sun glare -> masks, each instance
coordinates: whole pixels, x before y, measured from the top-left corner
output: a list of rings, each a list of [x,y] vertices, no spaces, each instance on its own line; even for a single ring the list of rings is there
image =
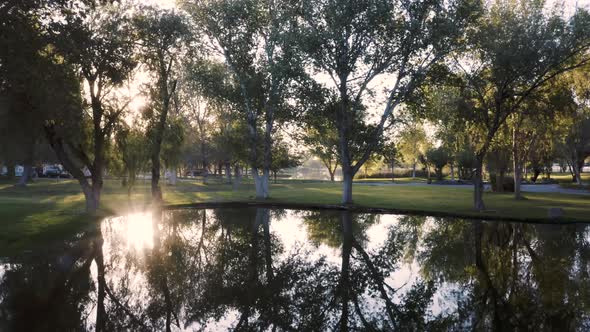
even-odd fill
[[[127,215],[121,220],[120,227],[122,228],[120,234],[124,234],[128,250],[129,249],[133,248],[137,250],[150,249],[153,247],[153,238],[152,217],[151,213],[147,213],[136,213]]]

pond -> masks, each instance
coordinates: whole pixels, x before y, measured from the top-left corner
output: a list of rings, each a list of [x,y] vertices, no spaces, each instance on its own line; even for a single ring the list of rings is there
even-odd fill
[[[342,211],[313,211],[258,208],[186,209],[134,214],[106,219],[92,229],[55,248],[0,260],[0,331],[122,331],[329,331],[334,330],[487,331],[491,330],[582,331],[590,329],[590,232],[586,225],[543,225],[398,215],[358,214]]]

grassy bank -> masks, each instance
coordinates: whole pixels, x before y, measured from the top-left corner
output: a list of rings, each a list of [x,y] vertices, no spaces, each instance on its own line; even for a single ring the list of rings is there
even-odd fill
[[[546,220],[548,208],[559,207],[564,208],[567,221],[590,221],[590,197],[584,196],[541,193],[526,193],[526,200],[514,201],[510,194],[486,193],[485,200],[489,211],[481,213],[471,210],[472,192],[469,186],[462,188],[439,186],[371,186],[358,184],[354,188],[355,205],[374,208],[393,209],[411,212],[441,213],[480,218],[501,218],[523,220]],[[0,252],[21,250],[35,244],[66,238],[95,221],[83,214],[84,200],[76,182],[69,180],[39,180],[25,188],[14,188],[10,182],[0,182]],[[196,181],[181,182],[176,186],[163,186],[165,203],[174,205],[207,202],[252,201],[254,197],[253,185],[245,184],[235,192],[230,185],[218,183],[205,185]],[[321,204],[339,204],[341,184],[325,182],[283,181],[271,187],[271,203]],[[102,202],[102,214],[123,214],[132,209],[140,208],[149,203],[149,183],[140,182],[130,198],[117,181],[106,181]]]

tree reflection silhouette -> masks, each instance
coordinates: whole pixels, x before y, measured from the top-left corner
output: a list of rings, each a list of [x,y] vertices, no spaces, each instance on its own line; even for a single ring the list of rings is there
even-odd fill
[[[589,254],[588,229],[584,226],[539,225],[474,221],[457,221],[448,227],[450,223],[443,219],[436,219],[431,231],[421,239],[423,246],[417,257],[425,278],[435,278],[439,284],[454,284],[463,290],[454,294],[458,296],[456,311],[452,313],[464,329],[468,326],[477,331],[524,330],[547,331],[576,331],[590,328],[588,312],[588,267],[586,258]],[[463,255],[456,254],[462,249],[471,249]]]
[[[560,226],[456,220],[411,216],[381,218],[377,215],[353,214],[347,211],[291,211],[260,208],[234,209],[154,211],[144,225],[152,228],[153,246],[142,248],[129,247],[121,230],[124,220],[108,220],[56,249],[7,259],[0,281],[0,330],[46,331],[50,330],[143,331],[208,330],[260,331],[264,330],[283,331],[390,331],[507,330],[572,331],[589,329],[589,282],[590,236],[586,226]],[[414,263],[420,273],[404,283],[398,278]],[[308,235],[279,232],[289,223],[297,223]],[[373,226],[382,231],[379,242],[370,236]],[[298,236],[296,244],[285,245],[289,236]]]

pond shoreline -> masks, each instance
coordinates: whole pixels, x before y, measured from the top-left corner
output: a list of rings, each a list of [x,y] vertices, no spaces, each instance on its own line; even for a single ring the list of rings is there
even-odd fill
[[[399,214],[438,217],[452,217],[464,219],[506,222],[514,222],[536,224],[550,224],[561,225],[584,224],[590,224],[589,221],[568,220],[567,218],[524,218],[501,216],[496,216],[487,214],[479,216],[475,215],[451,212],[431,211],[415,210],[391,208],[379,208],[356,205],[320,204],[298,203],[263,201],[225,201],[221,202],[203,202],[176,204],[164,204],[162,209],[169,210],[184,208],[202,209],[215,208],[234,208],[257,207],[292,209],[305,210],[339,210],[357,213]],[[489,213],[493,211],[489,210],[485,211]]]

